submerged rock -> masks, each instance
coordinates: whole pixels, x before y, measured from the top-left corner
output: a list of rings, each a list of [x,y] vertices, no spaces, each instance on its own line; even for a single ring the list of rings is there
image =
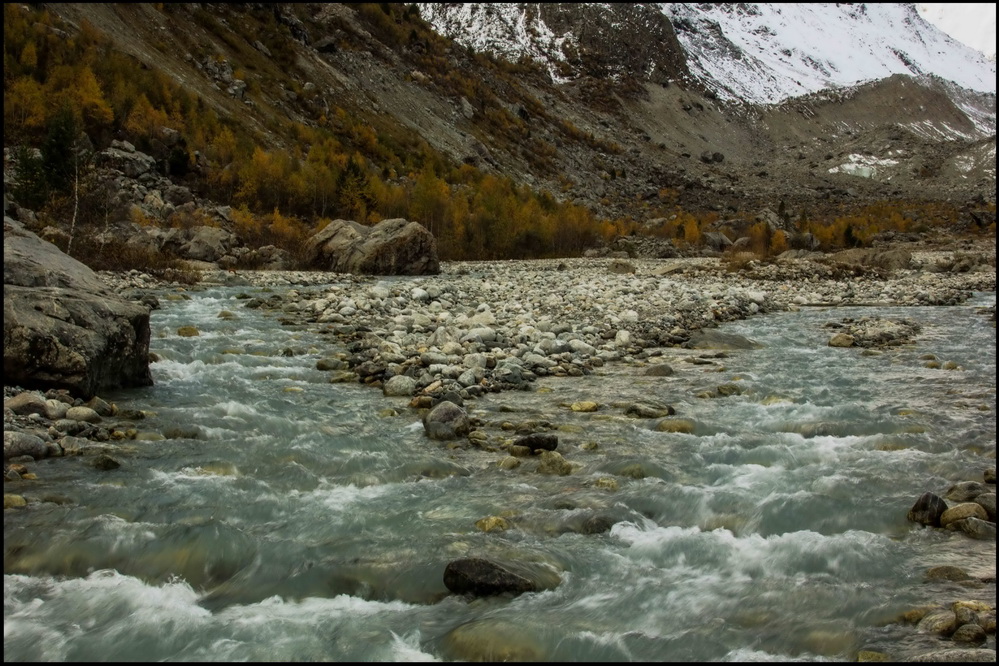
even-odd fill
[[[548,655],[536,638],[531,635],[529,627],[518,625],[508,620],[491,618],[484,620],[474,620],[458,626],[447,633],[442,641],[442,648],[452,659],[475,662],[540,662],[548,660]]]
[[[507,593],[516,594],[537,591],[537,586],[531,580],[511,571],[502,565],[483,558],[464,558],[447,563],[443,577],[445,586],[451,591],[458,594],[470,594],[474,596],[489,596]]]

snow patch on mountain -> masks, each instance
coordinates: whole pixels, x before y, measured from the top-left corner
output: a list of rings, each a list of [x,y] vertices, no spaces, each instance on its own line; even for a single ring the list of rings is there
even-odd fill
[[[919,13],[926,20],[961,42],[981,52],[995,62],[996,55],[996,3],[955,3],[920,3],[916,5]]]
[[[996,86],[995,62],[922,19],[912,3],[827,4],[823,3],[693,3],[663,3],[656,5],[672,22],[692,73],[722,99],[768,105],[825,89],[847,87],[897,74],[934,75],[971,90],[995,94]],[[523,3],[420,4],[421,15],[439,32],[464,45],[514,61],[524,56],[545,64],[554,81],[563,81],[567,51],[576,41],[571,33],[558,34],[542,21],[537,6]]]
[[[921,18],[912,4],[871,3],[867,4],[727,4],[721,5],[670,3],[661,7],[674,23],[679,38],[687,53],[689,68],[722,97],[754,103],[773,103],[828,88],[844,87],[897,74],[935,75],[972,90],[995,93],[996,87],[996,65],[979,52],[955,40]]]

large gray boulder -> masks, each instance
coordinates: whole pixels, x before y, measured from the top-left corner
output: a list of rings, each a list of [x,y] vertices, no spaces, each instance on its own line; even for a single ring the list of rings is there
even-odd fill
[[[909,268],[911,264],[912,256],[909,251],[901,248],[886,250],[866,248],[854,248],[835,253],[829,256],[829,260],[843,264],[885,269],[891,271]]]
[[[432,234],[421,225],[401,218],[383,220],[370,228],[356,222],[339,219],[332,222],[308,239],[306,246],[307,261],[317,269],[343,273],[382,275],[423,275],[440,273],[436,241]]]
[[[122,387],[148,386],[152,384],[148,358],[150,337],[149,307],[122,299],[102,283],[93,271],[9,218],[4,218],[4,384],[34,389],[65,388],[74,395],[86,399],[100,391]]]
[[[186,259],[210,262],[216,262],[238,245],[238,240],[234,233],[221,228],[209,226],[196,226],[187,233],[189,241],[180,247],[178,255]]]

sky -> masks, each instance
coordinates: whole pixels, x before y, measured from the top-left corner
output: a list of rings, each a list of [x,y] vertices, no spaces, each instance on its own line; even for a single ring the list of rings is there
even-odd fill
[[[994,59],[996,55],[996,3],[917,3],[917,9],[922,17],[956,39]]]

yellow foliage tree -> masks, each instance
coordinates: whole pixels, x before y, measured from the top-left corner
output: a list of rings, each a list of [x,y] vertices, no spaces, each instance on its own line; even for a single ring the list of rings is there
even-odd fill
[[[145,94],[140,94],[132,106],[125,121],[124,129],[136,138],[153,136],[157,129],[167,124],[168,120],[166,113],[152,106]]]
[[[789,248],[788,242],[786,234],[783,230],[778,230],[772,234],[770,245],[770,251],[771,255],[778,255],[788,250]]]
[[[30,77],[20,77],[5,89],[4,100],[4,114],[5,132],[10,137],[17,137],[38,132],[44,128],[46,121],[47,107],[45,99],[45,93],[41,85]]]
[[[684,238],[684,242],[690,246],[699,246],[702,242],[703,238],[700,225],[697,219],[689,215],[683,224]]]

